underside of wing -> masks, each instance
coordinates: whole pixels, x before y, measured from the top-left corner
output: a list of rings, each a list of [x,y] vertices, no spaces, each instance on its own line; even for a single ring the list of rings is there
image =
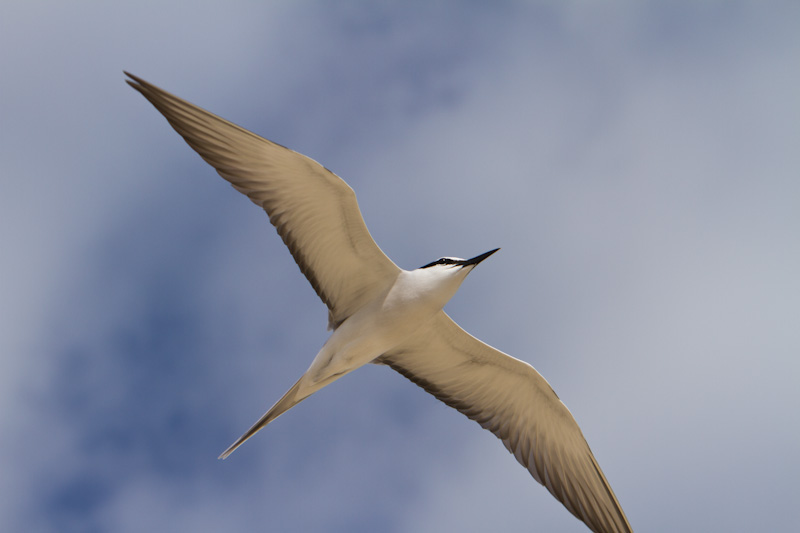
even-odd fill
[[[448,405],[458,410],[500,438],[516,459],[572,513],[595,532],[632,532],[622,509],[573,417],[543,377],[530,365],[507,355],[472,337],[441,311],[409,341],[384,354],[377,362],[388,365]]]
[[[360,212],[353,190],[340,178],[310,158],[265,139],[171,94],[133,75],[126,73],[131,79],[126,81],[152,103],[195,151],[235,188],[265,210],[303,273],[330,310],[330,326],[336,326],[382,289],[393,282],[400,270],[379,248],[370,235]]]

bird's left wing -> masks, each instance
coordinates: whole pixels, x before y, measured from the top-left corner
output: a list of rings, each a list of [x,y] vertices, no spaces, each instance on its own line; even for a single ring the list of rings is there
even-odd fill
[[[343,180],[312,159],[261,137],[151,84],[136,76],[126,73],[131,79],[126,81],[149,100],[193,149],[235,188],[265,210],[300,268],[330,311],[330,326],[336,326],[393,282],[400,270],[380,249],[370,235],[359,209],[354,192]]]
[[[471,336],[441,311],[409,340],[389,351],[376,361],[389,366],[448,405],[458,410],[500,438],[516,459],[572,513],[595,532],[628,532],[632,531],[623,511],[572,415],[542,376],[530,365],[507,355]]]

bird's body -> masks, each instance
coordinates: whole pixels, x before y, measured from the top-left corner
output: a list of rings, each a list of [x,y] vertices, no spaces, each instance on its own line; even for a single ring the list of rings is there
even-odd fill
[[[394,279],[388,279],[385,287],[376,288],[373,299],[336,327],[301,378],[270,410],[219,457],[225,458],[254,434],[287,410],[318,390],[350,372],[377,359],[409,338],[437,313],[455,293],[463,280],[476,263],[464,267],[460,265],[435,266],[408,271],[400,270]],[[494,250],[483,255],[488,257]]]
[[[224,458],[258,431],[299,402],[344,375],[368,363],[387,365],[496,434],[516,459],[572,513],[597,532],[632,532],[626,517],[574,419],[543,377],[530,365],[505,354],[472,337],[451,320],[442,310],[472,269],[497,249],[469,259],[442,258],[416,270],[401,270],[376,246],[364,224],[352,189],[341,179],[309,158],[260,137],[129,74],[128,83],[146,97],[197,152],[238,190],[266,211],[299,266],[329,310],[329,328],[334,331],[313,360],[307,371],[272,408],[220,456]]]
[[[443,307],[454,294],[470,269],[450,266],[448,273],[444,268],[403,271],[382,290],[378,291],[372,300],[337,327],[313,361],[306,374],[317,382],[347,373],[374,360],[409,337]]]

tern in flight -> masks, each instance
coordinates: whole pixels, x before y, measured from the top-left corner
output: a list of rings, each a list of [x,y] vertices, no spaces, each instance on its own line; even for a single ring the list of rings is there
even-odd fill
[[[310,158],[261,137],[173,95],[127,72],[128,83],[155,106],[192,148],[237,190],[265,210],[296,262],[329,310],[329,329],[334,330],[301,378],[245,433],[220,456],[224,459],[261,429],[302,400],[346,374],[368,363],[385,364],[496,435],[530,474],[579,519],[595,532],[631,532],[632,528],[571,413],[535,368],[474,338],[458,326],[443,310],[470,271],[498,249],[467,259],[444,257],[412,271],[400,269],[384,254],[371,237],[360,212],[354,191],[340,178]]]

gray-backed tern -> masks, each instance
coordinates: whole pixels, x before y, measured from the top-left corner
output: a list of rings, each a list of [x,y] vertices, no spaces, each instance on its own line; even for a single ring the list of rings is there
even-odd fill
[[[499,351],[466,333],[442,310],[471,270],[497,249],[467,260],[445,257],[410,272],[399,268],[384,254],[371,237],[360,212],[354,192],[342,179],[311,159],[257,135],[181,99],[129,73],[127,82],[151,102],[193,149],[236,189],[264,209],[300,268],[329,310],[329,329],[334,330],[304,374],[273,407],[219,457],[224,459],[262,428],[302,400],[351,371],[369,363],[387,365],[494,434],[539,483],[545,486],[568,510],[595,532],[632,532],[623,511],[571,413],[540,374],[530,365]]]

